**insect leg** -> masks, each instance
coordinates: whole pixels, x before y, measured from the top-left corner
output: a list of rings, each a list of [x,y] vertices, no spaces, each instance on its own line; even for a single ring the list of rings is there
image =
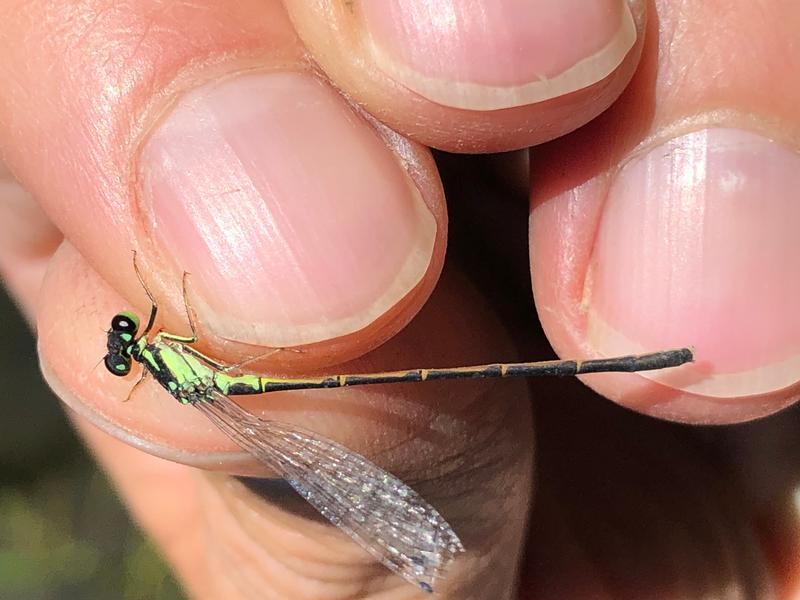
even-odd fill
[[[187,345],[181,345],[181,351],[190,354],[196,358],[217,370],[225,372],[230,366],[211,358],[192,347]],[[169,339],[175,339],[169,337],[165,334],[161,333],[160,336]]]
[[[303,350],[290,348],[284,348],[273,348],[268,351],[252,357],[250,357],[234,364],[229,364],[222,367],[221,370],[227,374],[244,366],[259,360],[264,359],[283,351],[287,351],[299,353],[303,353]]]
[[[147,374],[147,370],[143,368],[140,377],[134,385],[129,391],[127,396],[123,402],[127,402],[130,401],[135,391],[145,378]]]
[[[146,326],[139,338],[145,337],[146,338],[154,326],[157,314],[158,307],[155,298],[148,288],[140,271],[137,262],[137,254],[135,250],[133,252],[133,264],[136,275],[141,285],[148,297],[151,303],[150,315]]]
[[[169,333],[160,332],[159,334],[162,338],[184,344],[194,344],[198,339],[197,330],[193,311],[188,301],[187,288],[188,272],[184,272],[182,279],[182,293],[185,310],[192,334],[191,336],[181,336]]]

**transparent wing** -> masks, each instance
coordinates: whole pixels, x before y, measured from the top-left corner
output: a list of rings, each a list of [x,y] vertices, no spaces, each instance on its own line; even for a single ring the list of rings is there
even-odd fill
[[[427,592],[432,592],[435,581],[442,577],[450,562],[464,549],[460,540],[438,511],[400,480],[358,454],[337,443],[296,426],[260,419],[249,413],[223,394],[215,393],[211,402],[195,402],[196,407],[239,445],[277,472],[293,486],[295,490],[331,522],[344,531],[391,570]]]

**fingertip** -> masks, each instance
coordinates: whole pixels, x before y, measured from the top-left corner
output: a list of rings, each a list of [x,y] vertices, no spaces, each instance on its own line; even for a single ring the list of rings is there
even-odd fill
[[[192,271],[190,295],[212,345],[314,346],[321,362],[341,361],[367,351],[399,331],[421,307],[434,287],[443,262],[447,225],[442,189],[429,151],[373,122],[310,67],[279,2],[240,2],[232,9],[211,1],[176,7],[174,11],[154,11],[146,2],[95,15],[91,6],[60,7],[60,18],[36,19],[33,7],[28,21],[17,25],[25,34],[12,49],[9,35],[1,69],[20,84],[7,92],[0,125],[17,124],[4,138],[4,152],[56,225],[103,276],[128,297],[145,300],[131,268],[130,251],[137,248],[144,275],[170,328],[186,322],[179,284],[183,270]],[[49,67],[76,38],[85,41],[75,52],[88,66],[75,73]],[[27,100],[51,98],[50,89],[60,89],[58,97],[45,105]],[[54,123],[52,135],[41,136],[41,122]],[[18,53],[28,52],[30,60],[14,61]],[[53,32],[54,21],[69,24]],[[41,150],[28,153],[31,143]]]
[[[797,254],[787,214],[795,204],[785,195],[796,187],[796,153],[754,134],[728,129],[710,129],[679,137],[636,156],[615,173],[533,205],[531,224],[531,253],[534,288],[544,328],[560,354],[609,356],[646,352],[683,345],[695,347],[695,363],[678,368],[649,372],[632,377],[593,377],[590,384],[605,395],[641,412],[673,420],[707,423],[738,422],[770,414],[795,401],[797,394],[798,353],[795,312],[788,304],[796,278],[793,268],[780,257]],[[699,178],[686,179],[688,166]]]
[[[368,52],[377,66],[409,89],[438,104],[462,109],[490,111],[536,103],[571,93],[597,83],[619,66],[636,41],[636,26],[627,3],[614,1],[587,5],[581,2],[517,2],[505,0],[431,4],[414,0],[392,0],[379,3],[358,3]]]
[[[381,120],[427,145],[458,152],[492,152],[525,147],[551,139],[577,127],[599,114],[619,95],[633,74],[641,50],[646,11],[644,2],[610,0],[587,6],[546,0],[531,3],[512,0],[432,3],[414,0],[395,0],[381,3],[291,2],[285,3],[298,32],[328,75]]]
[[[402,303],[412,314],[420,307],[420,288],[429,291],[441,268],[446,226],[442,191],[433,178],[415,181],[409,169],[433,169],[428,153],[419,146],[398,148],[324,83],[306,74],[281,71],[244,74],[201,87],[181,96],[146,139],[139,160],[141,186],[139,196],[148,229],[171,262],[192,273],[193,304],[211,332],[229,340],[275,347],[306,345],[347,336],[370,326]],[[403,301],[414,295],[414,303]]]
[[[738,129],[712,128],[680,136],[647,151],[624,166],[609,189],[590,267],[592,283],[588,308],[589,336],[594,346],[605,352],[637,344],[667,343],[690,338],[697,349],[698,362],[705,363],[707,371],[695,381],[673,381],[672,386],[705,396],[722,397],[769,394],[795,384],[800,370],[800,322],[794,316],[793,298],[800,292],[800,279],[780,257],[797,255],[800,250],[792,223],[800,219],[793,193],[799,184],[797,152],[771,140]],[[659,380],[668,381],[666,372]]]
[[[788,40],[786,9],[773,8],[755,18],[752,5],[719,15],[721,25],[713,36],[701,25],[713,11],[706,2],[693,2],[684,7],[661,5],[639,72],[620,101],[594,122],[538,152],[531,213],[531,252],[534,287],[542,321],[560,354],[617,355],[687,345],[695,346],[698,358],[693,365],[629,378],[594,378],[598,390],[639,411],[674,420],[713,423],[742,421],[773,413],[796,400],[800,367],[800,322],[793,303],[798,285],[795,191],[798,187],[797,115],[789,106],[798,101],[797,80],[782,77]],[[758,40],[758,50],[747,55],[737,69],[716,69],[714,61],[694,61],[698,49],[722,60],[738,50],[741,37]],[[667,54],[657,51],[666,44],[674,51]]]

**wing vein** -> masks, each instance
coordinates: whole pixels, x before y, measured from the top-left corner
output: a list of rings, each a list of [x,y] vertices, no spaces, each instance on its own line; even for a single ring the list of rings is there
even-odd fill
[[[289,482],[296,491],[332,523],[341,529],[392,571],[427,591],[432,591],[435,582],[443,577],[449,565],[464,549],[457,535],[436,509],[400,480],[360,455],[331,440],[293,425],[260,419],[246,411],[228,397],[218,392],[207,402],[198,402],[194,405],[229,437]]]

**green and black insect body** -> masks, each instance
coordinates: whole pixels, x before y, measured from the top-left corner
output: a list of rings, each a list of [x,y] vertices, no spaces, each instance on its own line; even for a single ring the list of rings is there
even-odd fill
[[[131,312],[121,312],[112,319],[107,341],[106,368],[116,376],[128,376],[133,361],[142,364],[144,375],[149,374],[180,403],[194,406],[235,442],[287,481],[324,516],[346,533],[387,567],[425,592],[432,592],[451,564],[465,550],[460,539],[440,513],[406,484],[360,455],[331,440],[296,426],[258,418],[240,407],[229,396],[267,393],[272,391],[340,387],[381,383],[418,382],[447,379],[560,375],[620,371],[626,372],[667,368],[693,361],[692,351],[687,348],[642,355],[582,361],[553,361],[485,365],[440,369],[425,369],[306,378],[279,378],[254,375],[230,375],[228,366],[204,355],[191,346],[197,339],[190,306],[186,307],[193,336],[185,337],[159,331],[150,337],[157,316],[157,305],[139,276],[152,304],[148,322],[138,337],[140,319]]]

